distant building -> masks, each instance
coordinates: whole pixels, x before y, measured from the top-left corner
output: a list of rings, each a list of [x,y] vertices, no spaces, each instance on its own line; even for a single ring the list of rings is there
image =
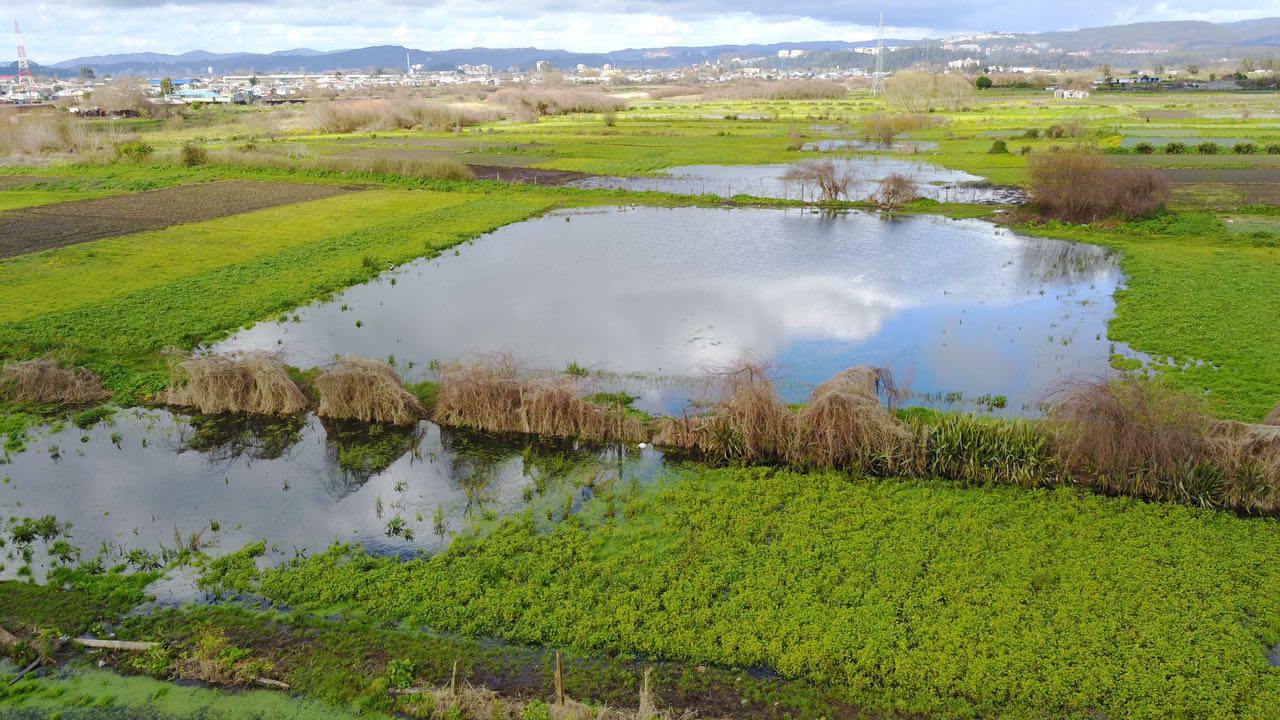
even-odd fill
[[[1055,88],[1053,91],[1055,99],[1062,99],[1083,100],[1090,98],[1090,92],[1085,90],[1077,90],[1065,88]]]
[[[551,62],[547,60],[540,60],[536,62],[536,71],[540,73],[549,72],[552,68]]]

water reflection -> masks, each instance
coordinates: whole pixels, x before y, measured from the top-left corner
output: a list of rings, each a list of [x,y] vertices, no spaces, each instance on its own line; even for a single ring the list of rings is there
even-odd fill
[[[629,451],[444,431],[428,422],[409,429],[322,422],[315,417],[253,421],[245,417],[190,418],[159,410],[130,409],[89,429],[46,427],[0,471],[0,518],[38,518],[51,514],[59,524],[70,523],[70,531],[24,546],[8,541],[0,555],[0,577],[15,577],[27,564],[38,577],[48,566],[55,541],[64,540],[91,556],[104,547],[113,561],[148,566],[166,550],[194,544],[215,554],[266,538],[276,560],[325,548],[334,541],[355,542],[374,552],[406,555],[438,549],[453,534],[525,507],[563,506],[562,497],[614,475],[645,482],[661,469],[661,455],[650,449]],[[50,448],[57,447],[60,461],[50,461]],[[0,527],[0,539],[11,540]]]
[[[777,164],[773,165],[696,165],[675,167],[665,170],[662,175],[643,177],[591,177],[571,184],[585,188],[609,188],[729,197],[740,195],[812,201],[818,200],[814,190],[785,181],[784,176],[794,165]],[[962,171],[947,169],[921,161],[891,156],[875,155],[832,159],[843,171],[852,175],[858,181],[850,191],[847,200],[867,199],[878,190],[879,182],[893,174],[903,175],[915,181],[922,196],[942,201],[981,203],[1006,203],[1019,201],[1020,193],[1011,193],[1008,188],[986,186],[980,177]]]
[[[445,361],[505,349],[534,367],[562,368],[570,362],[611,374],[610,387],[640,395],[639,408],[679,413],[693,390],[692,378],[748,354],[780,365],[788,400],[803,401],[812,385],[860,362],[887,364],[914,378],[913,389],[925,394],[1004,395],[1008,412],[1031,412],[1044,387],[1064,374],[1105,372],[1112,349],[1104,337],[1120,275],[1112,257],[1099,247],[1019,236],[985,222],[949,220],[933,216],[890,218],[875,214],[822,215],[806,211],[641,208],[559,213],[504,228],[450,256],[412,263],[393,273],[297,312],[299,322],[263,322],[218,345],[217,349],[283,349],[290,363],[315,366],[344,351],[415,362],[410,377],[424,376],[429,360]]]

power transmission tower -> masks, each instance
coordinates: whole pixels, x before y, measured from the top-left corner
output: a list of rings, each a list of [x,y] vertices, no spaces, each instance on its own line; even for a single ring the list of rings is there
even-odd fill
[[[884,64],[884,21],[883,11],[881,11],[880,16],[877,48],[876,55],[875,70],[873,74],[871,91],[873,96],[877,96],[883,93],[885,77]]]
[[[17,49],[17,87],[31,90],[35,90],[35,84],[26,55],[25,47],[22,40],[19,26],[16,19],[14,22],[14,32]]]

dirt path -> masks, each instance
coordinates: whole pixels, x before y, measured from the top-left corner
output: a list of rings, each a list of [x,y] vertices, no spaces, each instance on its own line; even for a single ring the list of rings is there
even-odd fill
[[[0,215],[0,258],[18,255],[110,237],[163,228],[179,224],[203,221],[277,206],[330,197],[350,192],[355,188],[321,185],[233,180],[161,189],[103,198],[74,201],[14,210]]]

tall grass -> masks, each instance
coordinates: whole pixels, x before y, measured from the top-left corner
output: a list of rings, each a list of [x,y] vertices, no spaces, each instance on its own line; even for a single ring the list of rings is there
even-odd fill
[[[490,95],[487,101],[505,106],[519,118],[528,119],[544,116],[562,115],[576,113],[606,113],[624,110],[629,106],[626,100],[597,91],[573,88],[545,86],[504,87]]]
[[[923,113],[912,113],[891,115],[877,112],[865,116],[862,120],[863,135],[865,139],[887,145],[892,142],[895,136],[908,131],[931,127],[938,122],[935,118]]]
[[[0,111],[0,155],[37,155],[55,153],[84,153],[108,148],[123,138],[110,128],[104,131],[95,131],[88,125],[59,112],[39,112],[21,113]]]
[[[475,174],[463,163],[450,159],[378,157],[374,158],[347,158],[237,150],[209,152],[205,160],[209,164],[227,167],[262,168],[293,170],[323,170],[328,171],[396,175],[427,180],[472,180]]]
[[[430,101],[416,96],[384,99],[370,99],[308,103],[305,113],[306,123],[310,129],[318,132],[335,133],[404,129],[419,129],[441,131],[470,126],[497,119],[497,113],[478,108],[467,108]]]

